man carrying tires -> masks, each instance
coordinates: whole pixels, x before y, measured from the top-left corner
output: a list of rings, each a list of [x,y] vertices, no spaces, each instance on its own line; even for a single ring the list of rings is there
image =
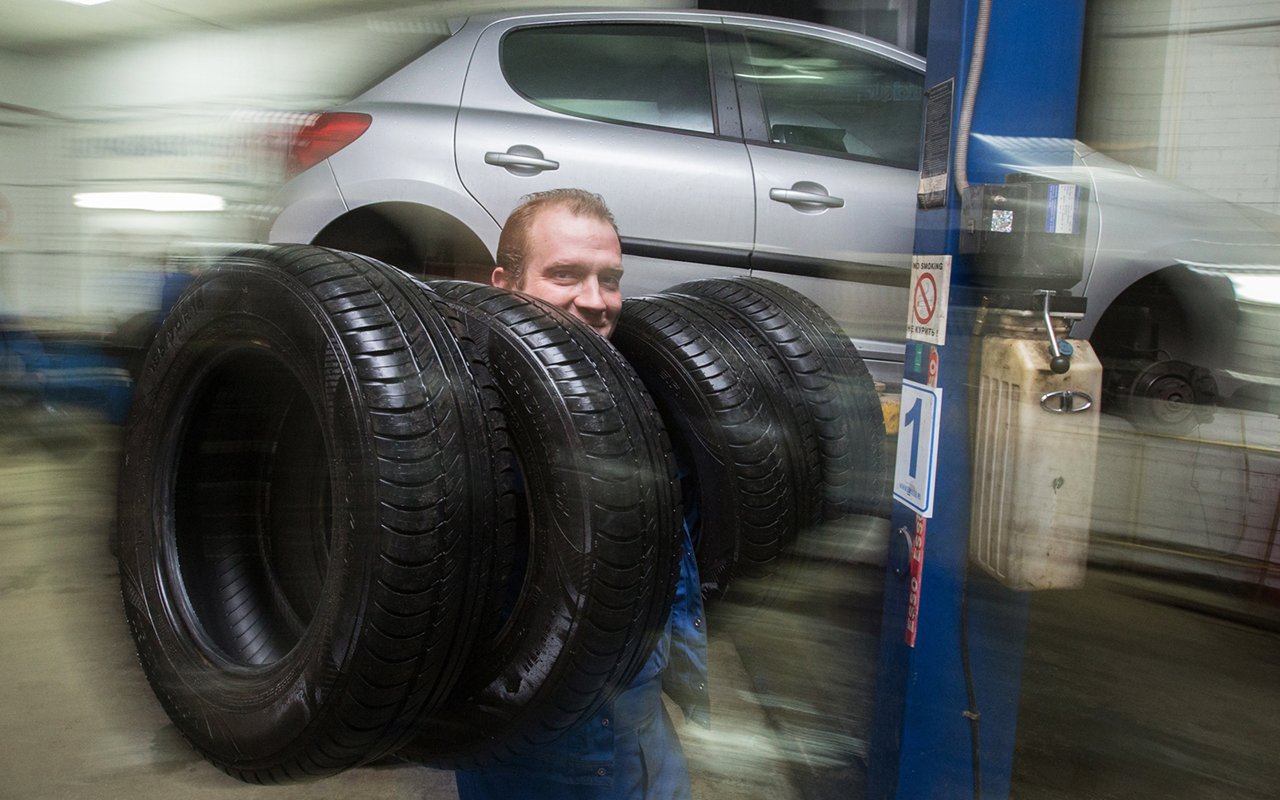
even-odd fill
[[[498,766],[456,771],[459,800],[559,800],[578,797],[584,800],[650,800],[692,797],[687,762],[661,696],[665,690],[690,718],[706,726],[709,721],[705,627],[698,571],[689,534],[693,514],[686,511],[683,553],[675,597],[665,632],[636,678],[597,713],[547,747]],[[512,212],[500,236],[493,285],[535,297],[559,307],[607,338],[612,334],[623,304],[620,286],[623,271],[619,238],[612,214],[598,195],[576,189],[558,189],[530,195]]]

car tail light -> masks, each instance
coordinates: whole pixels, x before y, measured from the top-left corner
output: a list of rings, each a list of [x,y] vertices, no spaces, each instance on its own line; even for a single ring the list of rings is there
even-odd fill
[[[327,112],[315,116],[302,126],[295,135],[289,149],[287,164],[287,174],[292,176],[317,164],[352,143],[368,129],[372,120],[368,114],[345,112]]]

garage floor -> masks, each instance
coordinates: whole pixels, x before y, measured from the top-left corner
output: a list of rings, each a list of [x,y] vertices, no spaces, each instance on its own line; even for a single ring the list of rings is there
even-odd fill
[[[51,426],[9,416],[0,428],[0,739],[0,800],[151,798],[391,799],[455,797],[451,773],[404,765],[358,769],[318,783],[268,788],[240,784],[207,764],[185,744],[158,705],[139,669],[122,615],[115,566],[106,542],[112,516],[116,431],[86,418]],[[1273,604],[1135,574],[1125,565],[1092,571],[1087,589],[1036,597],[1025,668],[1013,792],[1018,798],[1270,798],[1280,778],[1274,747],[1280,740],[1280,629]],[[853,554],[830,551],[849,531],[838,531],[817,543],[803,571],[783,574],[768,600],[711,610],[714,726],[708,733],[687,725],[681,731],[694,772],[697,800],[854,798],[863,796],[880,608],[880,571]]]

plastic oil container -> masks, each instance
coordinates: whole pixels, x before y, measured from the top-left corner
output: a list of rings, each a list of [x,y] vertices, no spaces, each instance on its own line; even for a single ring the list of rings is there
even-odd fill
[[[1009,588],[1024,590],[1079,587],[1083,583],[1086,565],[1096,457],[1102,375],[1100,363],[1087,341],[1065,340],[1064,353],[1071,350],[1069,370],[1059,375],[1050,370],[1051,347],[1043,320],[1021,313],[994,312],[981,345],[978,396],[974,418],[974,449],[970,558]],[[1066,322],[1054,320],[1055,338],[1065,334]]]

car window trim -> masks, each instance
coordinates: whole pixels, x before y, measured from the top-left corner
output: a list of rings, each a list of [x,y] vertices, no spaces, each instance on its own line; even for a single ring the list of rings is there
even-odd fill
[[[743,122],[740,110],[741,104],[729,49],[728,34],[722,26],[704,26],[709,52],[709,67],[713,101],[714,127],[722,138],[743,141]]]
[[[746,144],[753,147],[763,147],[788,152],[869,164],[893,169],[913,171],[919,169],[919,163],[908,166],[886,159],[856,154],[840,153],[824,149],[770,141],[762,141],[746,140]]]
[[[738,98],[743,139],[749,143],[769,143],[767,117],[764,110],[763,99],[757,84],[737,79],[738,66],[734,58],[735,51],[745,53],[747,48],[746,28],[732,27],[724,31],[725,49],[730,66],[730,72]]]
[[[501,32],[497,45],[498,65],[502,80],[509,90],[533,106],[546,112],[573,119],[582,119],[604,123],[667,133],[734,141],[742,141],[740,117],[737,125],[729,125],[734,134],[728,135],[721,132],[721,95],[717,90],[717,77],[714,64],[716,55],[712,46],[712,36],[713,26],[702,23],[682,21],[678,22],[635,20],[576,20],[556,22],[540,22],[514,26]],[[572,113],[544,105],[516,87],[509,79],[505,63],[505,39],[518,31],[534,28],[543,28],[602,25],[694,28],[702,32],[707,58],[708,73],[707,77],[711,95],[711,112],[713,131],[708,132],[622,120],[579,112]],[[725,114],[725,119],[732,119],[738,116]],[[736,84],[730,72],[729,79]]]

